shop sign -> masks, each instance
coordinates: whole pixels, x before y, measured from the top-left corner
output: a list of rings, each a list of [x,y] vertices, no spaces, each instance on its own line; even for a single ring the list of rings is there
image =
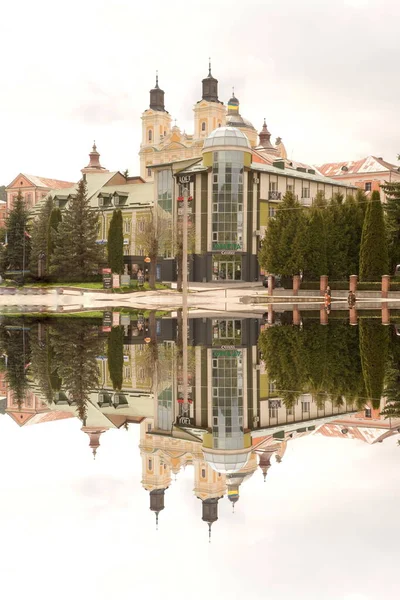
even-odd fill
[[[112,312],[110,311],[105,311],[103,314],[103,326],[106,327],[110,327],[112,324]]]
[[[222,349],[218,350],[213,350],[212,353],[213,358],[224,357],[237,357],[241,355],[241,351],[239,350],[227,350]]]
[[[194,419],[190,417],[186,416],[178,416],[176,420],[176,425],[179,426],[185,426],[190,427],[194,425]]]
[[[103,289],[111,289],[112,287],[112,278],[111,269],[110,272],[104,273],[103,271]]]
[[[280,409],[281,407],[281,400],[270,400],[269,403],[269,408],[272,409]]]
[[[213,250],[241,250],[241,244],[237,243],[222,243],[214,242],[213,245]]]
[[[194,177],[191,175],[182,175],[178,176],[178,183],[181,184],[185,185],[189,184],[193,181],[192,177]]]

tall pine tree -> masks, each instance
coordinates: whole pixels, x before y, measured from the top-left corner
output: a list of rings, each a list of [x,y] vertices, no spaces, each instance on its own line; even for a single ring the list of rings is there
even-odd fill
[[[63,219],[58,228],[55,238],[54,252],[51,261],[51,271],[59,278],[71,281],[84,280],[90,280],[97,271],[103,260],[102,248],[97,244],[98,230],[98,216],[96,211],[92,210],[87,195],[87,188],[85,179],[81,179],[79,183],[76,196],[70,200],[68,208],[63,212]]]
[[[300,272],[303,268],[304,259],[303,250],[302,235],[304,231],[305,217],[304,210],[295,198],[293,192],[286,192],[281,203],[277,208],[275,217],[270,219],[268,226],[259,254],[259,262],[262,268],[271,273],[280,274],[286,276],[291,276]]]
[[[51,213],[47,223],[46,240],[46,263],[47,271],[49,271],[51,263],[55,248],[55,241],[56,235],[58,231],[59,225],[62,220],[62,215],[60,210],[58,207],[54,207]]]
[[[389,265],[388,262],[388,252],[383,209],[380,199],[379,192],[374,191],[367,205],[363,226],[360,250],[360,279],[363,281],[380,281],[383,274],[387,274]]]
[[[4,270],[18,271],[27,270],[29,266],[30,248],[31,248],[30,239],[27,229],[28,215],[20,189],[17,196],[14,201],[13,206],[6,221],[7,244],[4,250],[2,260]]]
[[[390,265],[390,273],[393,274],[397,264],[400,264],[400,182],[395,182],[389,183],[387,182],[382,188],[386,195],[387,201],[384,207],[386,218],[388,244],[388,248]]]
[[[123,219],[121,210],[115,209],[112,217],[108,234],[107,248],[108,258],[108,264],[113,273],[122,274],[124,271],[123,248]]]
[[[113,327],[110,333],[108,340],[107,354],[108,360],[108,367],[110,376],[114,390],[121,390],[123,382],[123,355],[124,335],[124,331],[123,327]]]
[[[30,269],[32,275],[36,277],[39,276],[39,261],[42,261],[43,267],[45,264],[45,257],[47,249],[47,235],[48,223],[54,204],[52,197],[49,197],[44,203],[37,218],[33,223],[32,227],[31,240]],[[41,276],[46,275],[42,271]]]

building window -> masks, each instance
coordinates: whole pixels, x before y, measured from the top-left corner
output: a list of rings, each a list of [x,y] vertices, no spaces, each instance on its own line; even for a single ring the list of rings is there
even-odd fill
[[[277,183],[273,181],[270,181],[269,184],[269,191],[272,192],[277,191]]]
[[[231,250],[236,251],[242,249],[243,219],[242,212],[239,217],[239,204],[242,208],[244,195],[243,186],[244,156],[242,151],[220,151],[213,154],[213,170],[212,203],[218,205],[218,211],[212,213],[212,249],[222,251]],[[235,274],[231,273],[229,279],[234,278]],[[241,279],[239,271],[237,279]],[[229,268],[232,272],[232,263]]]
[[[201,472],[201,476],[204,480],[206,476],[206,470],[203,468],[202,468]]]
[[[151,432],[152,428],[152,424],[150,422],[147,426],[147,432]]]
[[[142,219],[137,222],[137,226],[138,232],[143,233],[144,233],[145,229],[145,221],[146,220]]]
[[[307,188],[302,188],[302,198],[306,198],[306,199],[310,198],[310,190],[307,186]]]
[[[287,184],[287,191],[290,192],[294,192],[294,188],[293,184]]]
[[[274,206],[269,206],[269,210],[268,208],[269,213],[269,217],[271,218],[275,217],[276,213],[276,207]]]
[[[151,168],[147,167],[147,176],[150,177],[152,176]]]
[[[129,233],[131,229],[131,224],[130,220],[126,219],[124,221],[124,231],[125,233]]]
[[[153,467],[152,466],[152,459],[149,459],[148,462],[148,470],[150,470],[151,471]]]
[[[149,142],[152,141],[152,132],[151,128],[148,132],[148,140]]]
[[[301,402],[302,410],[302,412],[310,412],[310,402]]]
[[[171,213],[172,211],[173,178],[172,173],[170,169],[165,169],[157,172],[157,193],[158,205],[165,211]]]
[[[365,182],[365,190],[366,192],[370,192],[372,188],[372,183],[370,182]]]
[[[204,133],[206,130],[206,123],[204,122],[202,122],[201,129]]]

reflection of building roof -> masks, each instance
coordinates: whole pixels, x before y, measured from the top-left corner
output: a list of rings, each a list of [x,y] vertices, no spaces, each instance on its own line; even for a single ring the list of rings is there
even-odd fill
[[[332,163],[327,163],[316,167],[323,175],[331,177],[346,176],[357,174],[363,174],[384,172],[387,173],[390,171],[400,171],[399,167],[385,161],[380,157],[368,156],[368,157],[355,161],[348,161]]]
[[[231,126],[220,127],[211,132],[204,142],[203,151],[214,147],[223,146],[236,146],[251,149],[250,143],[247,137],[243,132],[236,128]]]
[[[389,437],[398,433],[397,430],[388,430],[385,428],[362,426],[356,426],[345,423],[329,423],[321,426],[316,432],[327,437],[331,437],[349,439],[356,439],[371,444],[380,442]]]
[[[224,450],[220,451],[215,449],[206,448],[203,446],[202,450],[206,461],[210,465],[212,469],[220,473],[235,473],[246,466],[252,452],[252,447],[241,450],[230,451]]]

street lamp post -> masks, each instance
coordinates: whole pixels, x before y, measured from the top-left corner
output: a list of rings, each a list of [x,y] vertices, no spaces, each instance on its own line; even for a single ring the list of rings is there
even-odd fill
[[[186,186],[183,190],[183,224],[182,233],[183,237],[182,252],[182,324],[183,376],[183,398],[184,410],[188,412],[188,221],[188,204],[189,190]]]

